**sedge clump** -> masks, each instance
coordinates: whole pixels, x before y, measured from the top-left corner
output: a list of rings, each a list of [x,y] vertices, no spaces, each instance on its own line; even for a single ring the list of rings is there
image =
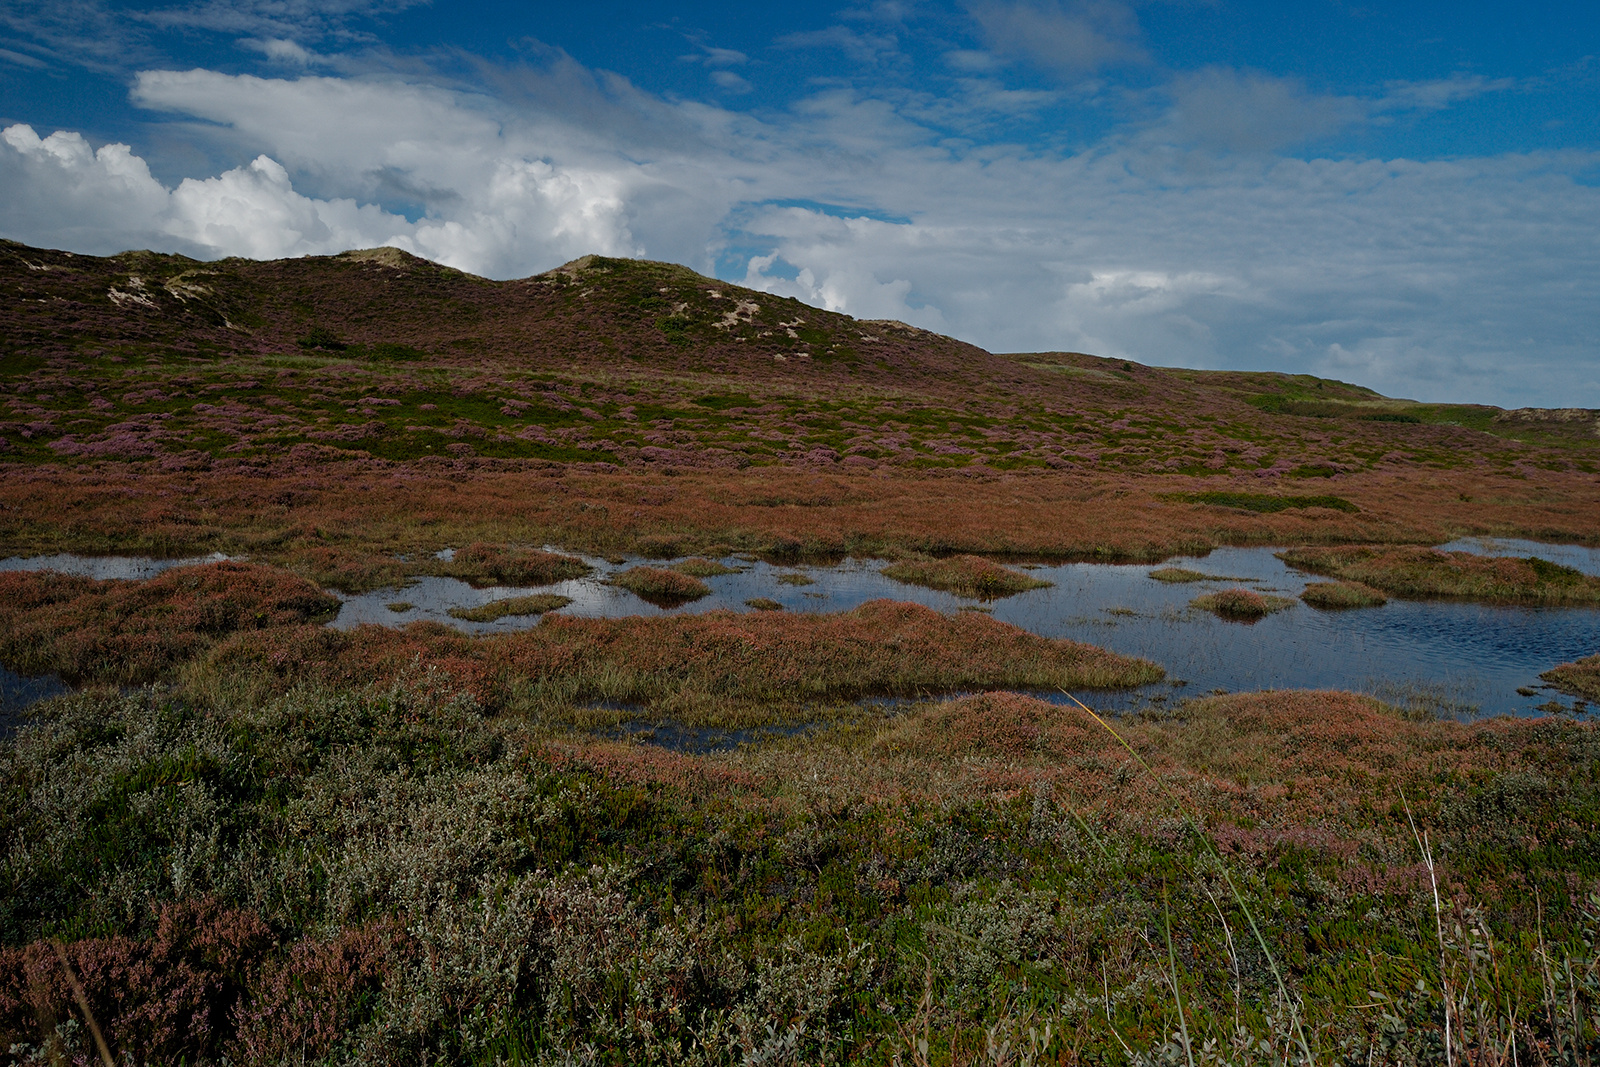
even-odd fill
[[[1233,620],[1256,620],[1292,606],[1293,601],[1287,598],[1262,594],[1242,588],[1233,588],[1195,598],[1190,606],[1208,611],[1222,618]]]
[[[1387,603],[1388,596],[1377,590],[1358,582],[1337,581],[1333,582],[1316,582],[1308,584],[1299,598],[1309,605],[1325,609],[1349,609],[1381,606]]]
[[[881,574],[896,581],[983,599],[994,599],[1048,586],[1052,583],[1006,568],[977,556],[963,555],[942,559],[912,559],[899,561],[882,569]]]
[[[448,610],[450,617],[465,621],[489,622],[504,618],[538,615],[565,607],[573,601],[570,597],[554,594],[536,594],[528,596],[508,598],[494,601],[472,608],[453,607]]]
[[[710,587],[698,578],[673,570],[643,566],[636,566],[611,577],[610,584],[628,590],[648,602],[660,605],[676,605],[704,597],[711,593]]]

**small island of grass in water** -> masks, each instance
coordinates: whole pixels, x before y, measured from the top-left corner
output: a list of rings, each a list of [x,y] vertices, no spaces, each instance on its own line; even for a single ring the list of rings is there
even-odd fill
[[[1541,674],[1540,677],[1562,691],[1574,696],[1600,701],[1600,654],[1594,654],[1571,663],[1561,664]]]
[[[636,566],[611,577],[610,584],[628,590],[648,602],[661,606],[674,606],[704,597],[711,593],[711,588],[704,582],[693,576],[673,570],[643,566]]]
[[[473,608],[452,607],[448,612],[450,617],[465,621],[490,622],[506,617],[538,615],[565,607],[573,601],[570,597],[554,594],[536,594],[493,601]]]
[[[1387,603],[1388,597],[1378,590],[1357,582],[1336,581],[1332,582],[1315,582],[1308,584],[1301,594],[1301,599],[1310,606],[1326,609],[1347,609],[1382,606]]]
[[[1455,598],[1488,601],[1554,604],[1600,604],[1600,578],[1536,557],[1490,557],[1462,551],[1445,552],[1414,546],[1342,546],[1292,549],[1278,553],[1278,557],[1294,568],[1369,586],[1393,596],[1416,598]]]
[[[1257,593],[1241,588],[1233,588],[1198,597],[1191,601],[1191,606],[1208,611],[1224,619],[1254,621],[1276,612],[1293,606],[1293,599]]]
[[[1149,572],[1148,577],[1158,581],[1175,584],[1199,582],[1213,579],[1213,576],[1187,568],[1177,567],[1166,567]]]
[[[906,559],[882,568],[882,575],[896,581],[983,599],[998,598],[1048,586],[1052,583],[1003,567],[977,556],[963,555],[944,559]]]

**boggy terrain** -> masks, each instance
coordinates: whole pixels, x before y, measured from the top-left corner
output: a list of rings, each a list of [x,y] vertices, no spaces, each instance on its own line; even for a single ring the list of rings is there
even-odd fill
[[[0,748],[0,1050],[18,1063],[98,1059],[92,1016],[114,1061],[210,1063],[1590,1063],[1600,1052],[1600,740],[1581,719],[1437,721],[1347,692],[1211,693],[1112,721],[1038,698],[1152,683],[1162,665],[1028,633],[983,615],[881,601],[831,615],[776,611],[594,620],[563,617],[564,596],[537,592],[460,615],[542,614],[531,630],[478,638],[435,623],[330,630],[327,592],[397,588],[425,574],[534,588],[591,571],[564,551],[647,558],[610,579],[671,603],[695,597],[735,552],[786,563],[856,554],[893,558],[899,580],[990,599],[1037,583],[1005,557],[1147,562],[1227,544],[1283,545],[1350,603],[1446,595],[1541,605],[1593,602],[1593,580],[1539,559],[1485,563],[1424,547],[1472,534],[1593,542],[1600,530],[1596,414],[1412,403],[1311,376],[1160,369],[1073,353],[998,355],[896,323],[861,322],[659,264],[589,257],[532,279],[491,283],[386,249],[270,263],[134,254],[97,258],[2,244],[0,264],[0,555],[54,552],[248,556],[134,582],[0,573],[0,665],[88,686],[37,706]],[[640,742],[639,722],[741,732],[749,745],[701,756]],[[1551,670],[1551,684],[1593,696],[1595,657]],[[1279,600],[1239,588],[1216,610],[1264,614]]]

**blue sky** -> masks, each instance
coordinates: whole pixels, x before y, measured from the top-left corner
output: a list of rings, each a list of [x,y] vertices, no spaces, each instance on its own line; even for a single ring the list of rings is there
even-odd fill
[[[320,254],[387,242],[489,277],[522,277],[591,251],[658,258],[860,316],[898,318],[1003,351],[1082,350],[1155,364],[1310,371],[1421,399],[1600,408],[1600,7],[1593,5],[1080,0],[768,5],[414,3],[353,0],[218,0],[160,5],[87,0],[0,0],[0,235],[90,253],[149,246],[203,257]]]

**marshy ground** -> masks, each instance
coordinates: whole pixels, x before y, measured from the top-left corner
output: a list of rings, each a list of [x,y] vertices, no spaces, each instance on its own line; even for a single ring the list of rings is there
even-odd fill
[[[1591,627],[1600,578],[1536,552],[1494,559],[1434,548],[1464,535],[1592,543],[1600,523],[1596,420],[1402,401],[1324,378],[1152,368],[1073,353],[1000,356],[895,323],[860,322],[658,264],[592,258],[530,280],[496,284],[392,254],[209,264],[142,253],[104,259],[0,246],[0,381],[0,553],[249,558],[79,575],[0,569],[0,663],[15,677],[55,674],[80,687],[34,704],[0,750],[0,1048],[16,1063],[96,1057],[73,982],[120,1061],[208,1063],[1587,1063],[1600,1054],[1600,740],[1584,715],[1480,716],[1362,681],[1400,658],[1493,664],[1505,639],[1563,652],[1544,680],[1581,701],[1600,698]],[[1260,678],[1268,641],[1289,634],[1300,688],[1212,694],[1180,642]],[[1249,628],[1186,607],[1197,595],[1269,610]],[[1122,716],[1098,717],[1067,694],[1101,707],[1167,685]],[[1091,614],[1061,607],[1116,588]]]

